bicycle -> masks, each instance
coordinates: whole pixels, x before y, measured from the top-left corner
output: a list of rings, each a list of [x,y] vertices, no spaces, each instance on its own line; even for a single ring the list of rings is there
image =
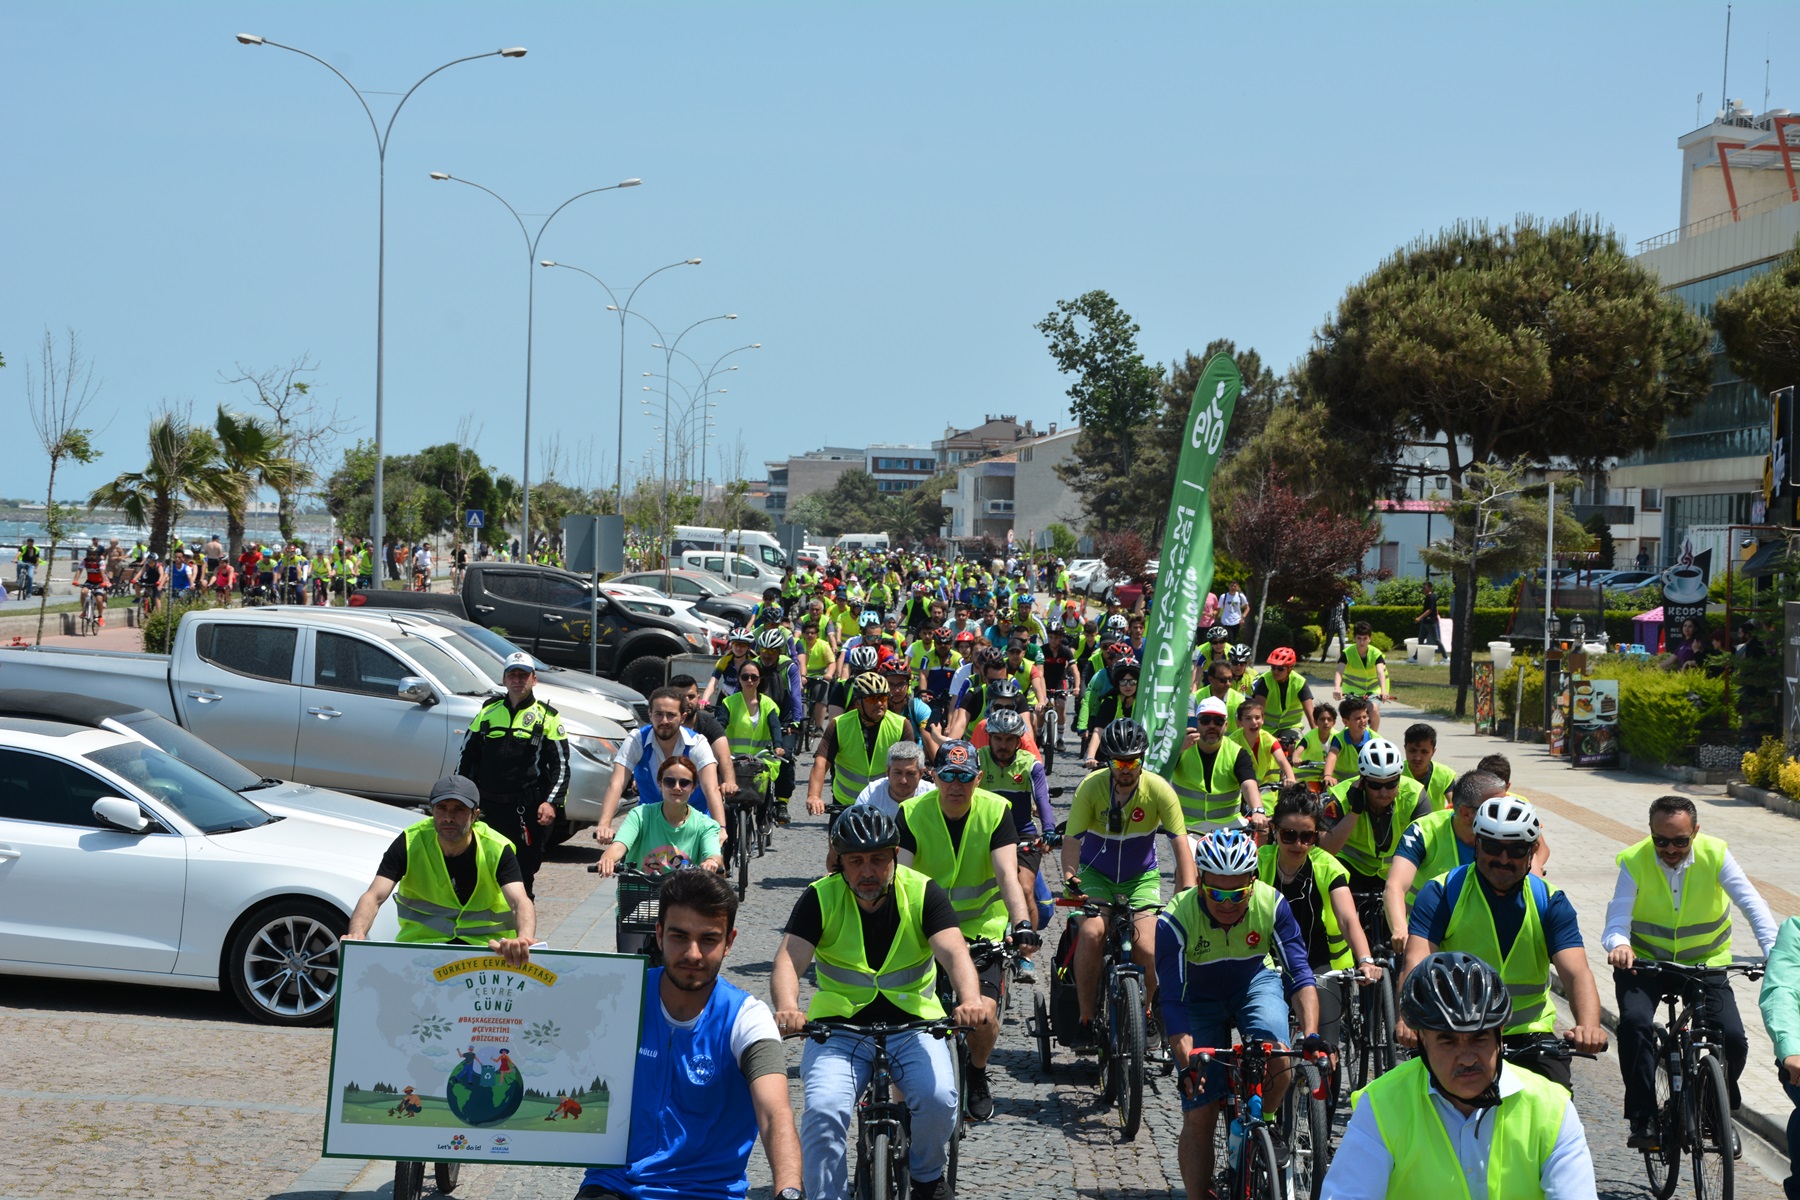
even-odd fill
[[[104,603],[104,589],[102,585],[83,585],[82,591],[80,615],[80,630],[83,636],[97,636],[103,620]]]
[[[910,1193],[910,1112],[904,1101],[894,1099],[887,1039],[910,1032],[924,1032],[940,1039],[969,1030],[944,1019],[861,1026],[835,1021],[809,1022],[796,1034],[822,1044],[832,1036],[845,1035],[870,1038],[874,1044],[868,1081],[856,1103],[857,1155],[853,1176],[853,1193],[864,1200],[904,1200]],[[958,1132],[951,1137],[944,1181],[951,1190],[955,1187],[956,1145],[961,1129],[961,1113],[957,1114]]]
[[[1059,707],[1073,694],[1068,688],[1050,691],[1041,718],[1043,731],[1039,741],[1045,775],[1049,776],[1052,771],[1061,739],[1064,719]]]
[[[1274,1136],[1280,1131],[1279,1113],[1272,1116],[1264,1113],[1264,1084],[1270,1059],[1294,1058],[1297,1078],[1290,1082],[1289,1097],[1304,1088],[1310,1116],[1313,1102],[1324,1103],[1325,1089],[1313,1053],[1297,1050],[1282,1050],[1267,1042],[1250,1042],[1227,1048],[1195,1048],[1189,1060],[1189,1070],[1215,1061],[1226,1067],[1231,1085],[1214,1124],[1214,1191],[1219,1200],[1286,1200],[1283,1166]],[[1307,1167],[1309,1188],[1323,1181],[1323,1140],[1313,1142]]]
[[[736,889],[741,901],[747,894],[751,856],[760,857],[767,853],[772,840],[774,785],[779,762],[768,750],[756,754],[733,754],[734,773],[740,782],[737,794],[726,800],[728,835],[731,845],[731,853],[726,860],[727,875],[735,870],[737,877]]]
[[[1098,1066],[1103,1102],[1118,1108],[1122,1141],[1133,1141],[1141,1126],[1146,1053],[1146,1013],[1144,969],[1133,960],[1134,916],[1127,896],[1120,895],[1105,905],[1084,896],[1057,898],[1055,906],[1081,909],[1071,920],[1105,918],[1108,924],[1102,953],[1100,994],[1097,998],[1095,1027],[1099,1049]],[[1048,1070],[1050,1058],[1047,1042],[1049,1025],[1047,1014],[1037,1022],[1041,1056]]]
[[[1348,1096],[1399,1062],[1397,1053],[1386,1063],[1376,1050],[1395,1047],[1391,1037],[1380,1043],[1370,1035],[1374,1026],[1390,1027],[1393,1016],[1391,970],[1384,966],[1381,984],[1367,984],[1356,967],[1314,973],[1321,1001],[1321,1026],[1329,1025],[1331,1014],[1324,1009],[1326,1002],[1340,1005],[1337,1061],[1327,1067],[1329,1119],[1334,1122],[1339,1109]]]
[[[1402,1060],[1395,1031],[1397,1009],[1394,982],[1398,962],[1391,954],[1392,940],[1382,896],[1379,892],[1355,895],[1356,910],[1376,964],[1383,968],[1380,982],[1370,985],[1372,994],[1358,997],[1357,1037],[1353,1043],[1347,1035],[1339,1038],[1352,1051],[1350,1091],[1355,1091],[1396,1066]]]
[[[1763,975],[1763,960],[1757,958],[1711,967],[1637,961],[1637,971],[1655,970],[1660,976],[1661,1002],[1668,1004],[1669,1022],[1655,1024],[1658,1148],[1642,1150],[1651,1190],[1658,1200],[1667,1200],[1679,1180],[1681,1154],[1688,1154],[1695,1193],[1699,1200],[1730,1200],[1734,1193],[1736,1140],[1730,1113],[1727,1078],[1706,986],[1740,974],[1753,981]]]
[[[615,944],[617,953],[644,955],[650,969],[662,965],[661,949],[655,935],[660,912],[660,890],[667,873],[649,873],[620,862],[613,870],[618,887],[615,902]],[[598,873],[599,863],[588,866],[589,873]]]

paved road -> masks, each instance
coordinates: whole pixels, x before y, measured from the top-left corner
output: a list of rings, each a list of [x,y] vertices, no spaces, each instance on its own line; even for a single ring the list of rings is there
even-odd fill
[[[0,1145],[0,1198],[111,1194],[203,1200],[269,1196],[375,1196],[385,1190],[392,1166],[318,1161],[329,1037],[325,1030],[272,1030],[243,1021],[227,998],[196,993],[8,978],[0,996],[0,1060],[11,1065],[0,1098],[8,1135]],[[1130,1145],[1120,1143],[1112,1116],[1098,1108],[1092,1068],[1059,1050],[1056,1071],[1045,1077],[1021,1025],[1005,1030],[993,1064],[997,1117],[972,1130],[963,1148],[962,1193],[969,1197],[997,1184],[1019,1200],[1072,1194],[1109,1200],[1181,1193],[1173,1152],[1179,1110],[1169,1081],[1152,1080],[1143,1133]],[[823,824],[803,817],[779,837],[776,855],[759,862],[727,970],[733,981],[766,998],[771,957],[792,901],[822,866]],[[611,949],[610,913],[584,902],[610,899],[611,884],[596,885],[584,866],[596,856],[590,842],[560,848],[539,878],[541,926],[557,946]],[[1646,1195],[1640,1159],[1624,1151],[1616,1064],[1609,1058],[1577,1067],[1578,1103],[1592,1135],[1604,1198]],[[571,1197],[579,1171],[472,1165],[456,1194],[473,1198]],[[1737,1194],[1751,1200],[1781,1196],[1768,1176],[1745,1170]],[[1557,850],[1570,865],[1589,848],[1585,829],[1571,824]],[[755,1193],[767,1195],[768,1171],[759,1151],[751,1159]],[[1064,768],[1055,782],[1072,786],[1080,773]],[[1471,737],[1466,750],[1493,748]],[[1451,764],[1464,767],[1464,743]]]

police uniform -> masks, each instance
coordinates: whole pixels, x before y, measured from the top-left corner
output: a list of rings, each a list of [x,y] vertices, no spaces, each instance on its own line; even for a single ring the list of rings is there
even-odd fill
[[[545,701],[530,699],[515,712],[504,695],[491,701],[473,719],[463,749],[457,772],[475,781],[481,792],[483,817],[489,826],[514,843],[527,893],[532,896],[533,882],[552,828],[538,824],[538,806],[548,802],[561,814],[569,782],[568,745],[556,709]]]

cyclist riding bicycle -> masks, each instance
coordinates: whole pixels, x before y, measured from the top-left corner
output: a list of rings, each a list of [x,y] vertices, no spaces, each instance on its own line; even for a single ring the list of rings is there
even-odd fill
[[[691,758],[673,757],[663,760],[657,774],[658,793],[640,797],[640,802],[626,815],[597,865],[597,874],[608,879],[621,861],[649,873],[665,872],[692,864],[716,872],[724,871],[719,824],[691,803],[699,781],[699,769]]]
[[[1221,1063],[1190,1063],[1195,1047],[1230,1047],[1234,1027],[1245,1042],[1266,1042],[1286,1050],[1291,1022],[1303,1034],[1303,1050],[1319,1051],[1317,994],[1307,948],[1287,901],[1275,888],[1258,878],[1258,849],[1250,837],[1238,829],[1218,829],[1201,838],[1195,858],[1199,884],[1178,891],[1156,922],[1155,959],[1167,1039],[1175,1063],[1180,1065],[1183,1119],[1177,1156],[1187,1194],[1205,1196],[1214,1170],[1214,1128],[1228,1085],[1228,1072]],[[1290,1059],[1273,1060],[1264,1093],[1265,1113],[1279,1109],[1291,1082]]]
[[[1050,707],[1056,712],[1058,719],[1055,748],[1059,753],[1062,749],[1061,737],[1070,715],[1067,711],[1069,697],[1081,691],[1081,677],[1076,648],[1066,635],[1064,621],[1052,616],[1046,623],[1046,640],[1043,652],[1043,679]]]
[[[97,538],[84,554],[76,575],[77,582],[82,594],[83,607],[91,605],[100,627],[104,628],[106,600],[109,584],[106,573],[105,554]]]
[[[1173,840],[1176,890],[1193,887],[1196,879],[1193,854],[1178,798],[1167,781],[1143,768],[1149,740],[1142,726],[1131,720],[1118,720],[1102,731],[1098,750],[1107,767],[1090,773],[1078,786],[1071,806],[1061,857],[1065,888],[1072,895],[1086,895],[1105,909],[1124,904],[1133,911],[1133,958],[1145,971],[1147,1002],[1154,994],[1156,911],[1161,907],[1161,879],[1157,864],[1156,835],[1163,832]],[[1074,1045],[1091,1047],[1097,1043],[1093,1025],[1107,920],[1082,921],[1074,957],[1080,1022]]]
[[[724,697],[737,690],[737,674],[740,667],[755,656],[755,635],[745,626],[737,626],[730,629],[727,636],[728,646],[727,653],[718,659],[701,697],[701,707],[710,709],[722,702]]]
[[[1266,825],[1253,759],[1240,746],[1226,737],[1227,706],[1223,700],[1209,696],[1201,701],[1170,772],[1169,782],[1179,801],[1190,840],[1218,828],[1243,824]]]
[[[819,741],[809,773],[807,804],[808,813],[817,817],[825,812],[824,787],[829,776],[834,803],[847,808],[855,803],[857,795],[884,769],[889,748],[899,741],[920,741],[917,730],[910,721],[888,710],[889,685],[879,674],[872,671],[858,675],[851,684],[855,707],[827,725],[824,737]]]
[[[1440,878],[1457,867],[1473,864],[1476,852],[1474,826],[1476,814],[1482,802],[1505,794],[1506,783],[1486,772],[1474,769],[1459,777],[1450,791],[1451,808],[1431,812],[1408,826],[1390,863],[1384,891],[1384,905],[1395,952],[1403,955],[1409,934],[1410,911],[1420,888],[1427,882]]]
[[[1262,698],[1265,708],[1265,723],[1271,732],[1278,734],[1285,729],[1303,730],[1312,727],[1313,721],[1314,698],[1308,680],[1296,670],[1297,656],[1292,648],[1283,646],[1272,650],[1268,657],[1268,671],[1257,678],[1250,692],[1250,696]]]
[[[1357,621],[1353,628],[1353,643],[1343,647],[1334,681],[1334,699],[1346,700],[1355,696],[1368,700],[1371,728],[1378,731],[1381,717],[1379,701],[1392,698],[1388,694],[1390,686],[1385,656],[1381,650],[1372,646],[1372,626],[1367,621]]]
[[[1138,660],[1128,655],[1116,659],[1109,667],[1107,673],[1109,688],[1090,709],[1092,723],[1083,748],[1082,757],[1084,765],[1092,769],[1099,766],[1096,756],[1099,732],[1116,720],[1131,718],[1137,713],[1135,706],[1140,693],[1141,669]]]
[[[1571,1093],[1536,1074],[1503,1064],[1501,1031],[1511,1018],[1513,1002],[1498,970],[1467,953],[1437,953],[1422,961],[1399,990],[1399,1010],[1406,1023],[1421,1032],[1422,1055],[1399,1065],[1353,1096],[1354,1111],[1323,1184],[1322,1200],[1403,1200],[1442,1193],[1445,1187],[1469,1196],[1530,1195],[1555,1200],[1591,1200],[1597,1193],[1594,1164]]]
[[[846,810],[833,825],[830,837],[838,856],[838,870],[806,888],[793,908],[773,964],[770,995],[781,1033],[797,1033],[808,1020],[838,1020],[860,1025],[887,1024],[944,1017],[935,987],[938,968],[947,971],[961,1000],[951,1019],[980,1030],[990,1017],[950,895],[927,876],[897,863],[898,827],[892,817],[861,804]],[[805,1043],[800,1072],[807,1100],[800,1127],[806,1195],[814,1200],[844,1200],[847,1196],[846,1144],[853,1109],[867,1082],[869,1049],[865,1038],[846,1036]],[[959,1103],[949,1046],[940,1040],[917,1031],[889,1038],[887,1045],[911,1115],[909,1163],[913,1200],[936,1200],[948,1192],[943,1179]],[[799,1010],[799,979],[816,957],[818,988],[804,1014]]]
[[[1041,846],[1024,844],[1055,828],[1055,818],[1042,761],[1022,746],[1027,727],[1021,715],[1009,709],[996,709],[987,719],[988,745],[979,751],[984,786],[1008,802],[1020,843],[1017,869],[1021,888],[1028,896],[1036,894],[1043,853]]]
[[[1026,893],[1020,886],[1017,858],[1018,835],[1007,800],[983,788],[982,753],[965,741],[950,741],[938,750],[934,763],[938,787],[903,804],[898,819],[899,862],[945,885],[966,940],[1010,941],[1028,956],[1038,945]],[[981,999],[989,1003],[990,1022],[967,1036],[972,1069],[965,1083],[964,1105],[973,1121],[990,1120],[994,1109],[986,1068],[997,1038],[1004,965],[997,955],[978,971]]]
[[[762,669],[763,693],[777,704],[781,726],[792,726],[802,718],[803,710],[802,670],[798,659],[789,656],[792,648],[788,629],[779,625],[770,625],[758,630],[755,636],[757,659]]]
[[[738,672],[739,691],[725,698],[725,730],[731,755],[755,755],[761,752],[773,754],[780,762],[763,769],[774,778],[742,781],[760,793],[765,783],[772,782],[775,802],[771,817],[777,824],[786,825],[789,821],[788,807],[795,783],[794,765],[783,735],[778,703],[762,691],[763,670],[760,664],[752,662],[743,665]]]
[[[1477,855],[1473,866],[1460,867],[1422,887],[1415,902],[1403,976],[1439,950],[1462,950],[1498,967],[1515,1006],[1503,1037],[1509,1046],[1533,1041],[1554,1032],[1556,1013],[1549,994],[1549,971],[1554,965],[1573,1010],[1576,1025],[1565,1035],[1578,1051],[1598,1054],[1608,1042],[1601,1027],[1599,994],[1588,964],[1575,910],[1565,894],[1527,871],[1541,828],[1532,806],[1509,795],[1485,801],[1476,814]],[[1571,1075],[1568,1061],[1543,1057],[1530,1067],[1567,1088]],[[1395,1031],[1402,1044],[1412,1045],[1416,1037],[1402,1022]]]
[[[1404,771],[1405,762],[1398,748],[1384,738],[1372,737],[1363,746],[1358,757],[1359,776],[1332,787],[1324,812],[1327,829],[1321,841],[1322,848],[1339,858],[1350,871],[1352,888],[1358,895],[1381,894],[1402,834],[1411,824],[1433,812],[1429,796]]]

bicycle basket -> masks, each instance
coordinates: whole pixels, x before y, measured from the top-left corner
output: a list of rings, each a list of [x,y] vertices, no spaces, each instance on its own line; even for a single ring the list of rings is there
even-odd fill
[[[653,935],[659,918],[661,879],[648,880],[636,877],[621,877],[617,883],[618,930]]]

